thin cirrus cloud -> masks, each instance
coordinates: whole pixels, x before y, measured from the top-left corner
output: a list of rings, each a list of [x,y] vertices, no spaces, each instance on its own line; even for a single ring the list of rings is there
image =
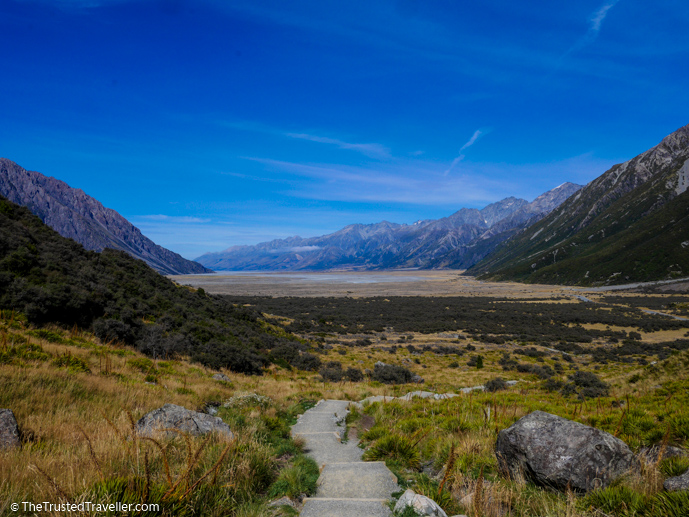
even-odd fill
[[[563,55],[561,59],[573,52],[577,51],[590,44],[597,38],[601,30],[603,22],[608,15],[609,12],[620,0],[612,0],[604,4],[591,14],[588,20],[589,26],[587,33],[581,38]]]
[[[391,154],[389,148],[377,143],[352,143],[332,138],[303,133],[285,133],[284,135],[290,138],[300,139],[323,144],[333,145],[341,149],[351,150],[359,152],[369,157],[386,158],[390,158]]]
[[[444,177],[434,164],[416,161],[393,165],[393,171],[388,167],[367,167],[333,164],[308,164],[253,157],[244,158],[259,163],[274,171],[287,173],[301,177],[302,181],[294,182],[294,188],[284,193],[293,197],[333,201],[377,203],[408,203],[418,205],[453,205],[464,202],[471,203],[489,202],[497,192],[507,191],[510,187],[503,182],[472,174],[449,178]]]
[[[599,159],[591,152],[561,160],[538,163],[467,163],[462,169],[461,174],[445,175],[437,162],[418,160],[399,160],[395,163],[364,166],[333,164],[309,164],[254,157],[243,158],[263,165],[271,173],[293,176],[289,183],[293,187],[282,194],[296,198],[335,201],[373,203],[387,203],[457,207],[466,204],[481,206],[512,195],[530,200],[561,183],[568,181],[584,184],[602,173],[619,160]],[[503,178],[522,178],[517,182],[507,181]]]
[[[336,147],[340,149],[355,151],[371,158],[384,159],[388,159],[392,157],[391,152],[389,148],[379,143],[365,143],[351,142],[336,138],[304,132],[287,131],[261,123],[246,121],[223,121],[218,123],[225,127],[241,131],[246,131],[259,133],[292,139],[302,140]]]
[[[473,145],[484,133],[480,130],[476,130],[469,140],[461,147],[459,151],[459,155],[454,159],[449,167],[444,171],[443,175],[447,176],[465,157],[464,151]]]

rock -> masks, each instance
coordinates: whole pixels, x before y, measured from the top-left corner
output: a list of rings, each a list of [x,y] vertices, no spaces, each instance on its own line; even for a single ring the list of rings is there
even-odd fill
[[[278,507],[283,506],[288,506],[292,508],[296,508],[297,506],[298,505],[287,496],[283,496],[283,497],[277,500],[271,502],[266,505],[270,508]]]
[[[0,409],[0,449],[8,449],[21,447],[19,431],[17,422],[13,413],[10,409]]]
[[[464,394],[469,393],[473,391],[484,391],[485,387],[482,385],[478,386],[462,388],[459,391]]]
[[[568,486],[575,492],[587,492],[594,489],[608,486],[613,480],[639,465],[633,453],[625,443],[606,432],[541,411],[535,411],[499,433],[495,451],[501,471],[513,478],[523,476],[536,484],[564,491]]]
[[[679,476],[673,477],[666,479],[663,485],[664,489],[668,491],[684,491],[689,490],[689,468],[685,473]]]
[[[410,382],[420,384],[425,382],[425,380],[421,377],[418,375],[413,375]]]
[[[381,361],[377,361],[374,365],[374,369],[376,367],[383,367],[387,366],[387,364]]]
[[[163,432],[167,429],[175,429],[195,436],[204,435],[210,432],[215,432],[229,439],[233,439],[234,435],[227,424],[218,417],[190,410],[174,404],[165,404],[165,405],[144,415],[136,424],[137,432],[144,436],[152,436],[159,432]]]
[[[224,374],[222,373],[218,373],[212,376],[213,380],[215,380],[223,382],[231,382],[230,378]]]
[[[416,511],[418,515],[424,516],[443,517],[447,517],[447,515],[437,503],[425,496],[416,493],[410,489],[407,489],[397,502],[394,509],[395,513],[404,511],[406,507],[411,506]]]
[[[638,458],[642,459],[647,463],[654,464],[658,462],[662,450],[662,459],[684,456],[689,456],[689,454],[683,449],[671,446],[666,446],[663,451],[661,445],[656,445],[649,447],[642,447],[637,454]]]

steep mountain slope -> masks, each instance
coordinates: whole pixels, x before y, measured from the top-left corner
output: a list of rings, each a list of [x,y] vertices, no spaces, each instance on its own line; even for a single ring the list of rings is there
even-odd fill
[[[614,166],[556,209],[550,215],[506,243],[494,253],[468,272],[492,279],[509,279],[540,283],[610,284],[663,279],[689,275],[689,195],[686,191],[689,186],[689,126],[685,126],[663,139],[657,146],[626,162]]]
[[[420,221],[410,225],[384,222],[368,225],[354,224],[328,235],[304,239],[297,237],[276,240],[252,246],[236,246],[222,252],[206,254],[196,259],[201,263],[216,270],[291,270],[364,269],[463,267],[466,262],[470,265],[481,259],[503,239],[513,235],[508,231],[515,225],[521,228],[530,220],[535,220],[551,210],[580,187],[572,184],[566,184],[540,197],[532,203],[512,197],[490,205],[480,210],[464,208],[445,218]],[[491,245],[474,250],[470,246],[485,236],[492,238]],[[488,233],[499,227],[499,233]],[[512,223],[502,223],[512,218]]]
[[[56,233],[26,208],[12,203],[0,196],[0,309],[21,312],[33,324],[55,324],[70,328],[74,325],[92,330],[104,343],[115,341],[135,346],[144,353],[161,358],[181,354],[201,363],[248,373],[259,373],[268,361],[268,350],[272,350],[272,357],[282,357],[292,364],[313,363],[314,357],[298,351],[306,348],[284,331],[275,331],[259,319],[259,314],[251,309],[236,306],[224,296],[213,296],[175,284],[140,261],[119,250],[106,249],[100,253],[85,250],[81,245]]]
[[[202,266],[156,244],[142,234],[140,230],[112,209],[105,208],[102,204],[79,189],[75,189],[63,182],[51,177],[47,177],[37,172],[27,171],[9,160],[0,157],[0,194],[13,202],[27,207],[47,224],[63,236],[74,239],[88,249],[98,251],[108,248],[118,249],[144,261],[159,272],[166,274],[182,274],[207,273],[211,271]]]

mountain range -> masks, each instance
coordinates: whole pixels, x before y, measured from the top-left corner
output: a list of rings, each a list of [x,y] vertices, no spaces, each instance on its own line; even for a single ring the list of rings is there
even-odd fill
[[[293,271],[410,269],[467,269],[466,273],[486,279],[565,284],[600,285],[689,277],[689,124],[664,138],[658,145],[622,164],[617,164],[584,187],[567,182],[531,201],[510,197],[480,209],[464,208],[444,218],[401,225],[385,221],[374,224],[351,224],[332,234],[308,238],[296,236],[248,246],[234,246],[221,252],[204,254],[194,263],[152,242],[122,216],[81,191],[53,178],[25,170],[8,159],[0,159],[0,195],[27,207],[60,234],[81,243],[85,248],[98,251],[108,248],[120,249],[165,274],[206,273],[215,270]]]
[[[183,258],[178,254],[159,246],[142,234],[140,230],[115,211],[105,207],[97,200],[57,179],[32,171],[28,171],[8,159],[0,158],[0,194],[10,201],[28,208],[44,222],[64,237],[70,238],[80,243],[88,250],[101,251],[106,248],[110,248],[124,251],[135,258],[142,260],[158,272],[165,274],[192,274],[213,272],[200,264]]]
[[[689,276],[689,150],[689,124],[664,138],[658,145],[628,161],[614,166],[578,192],[546,217],[506,242],[498,249],[466,272],[486,279],[565,284],[611,284],[668,279]]]
[[[567,183],[543,194],[530,203],[523,199],[509,197],[480,209],[464,208],[447,217],[436,220],[423,220],[410,225],[393,223],[385,221],[373,224],[352,224],[332,234],[309,238],[293,237],[266,242],[252,246],[235,246],[221,252],[205,254],[195,259],[205,266],[217,270],[313,271],[334,269],[369,270],[396,268],[465,268],[484,258],[502,242],[533,222],[538,221],[580,189],[579,185]]]

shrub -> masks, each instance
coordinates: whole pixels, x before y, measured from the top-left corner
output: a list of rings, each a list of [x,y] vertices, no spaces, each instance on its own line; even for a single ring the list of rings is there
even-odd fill
[[[6,346],[0,348],[0,364],[11,364],[20,361],[31,361],[35,360],[42,361],[49,359],[49,354],[45,352],[41,346],[37,344],[23,343]]]
[[[359,369],[351,367],[345,371],[345,375],[348,380],[352,382],[359,382],[363,380],[364,376],[360,369]]]
[[[408,437],[395,434],[385,436],[377,441],[373,446],[364,453],[363,459],[367,461],[377,461],[389,459],[394,460],[399,462],[407,468],[417,470],[420,466],[420,454],[415,445]]]
[[[689,470],[689,458],[682,456],[676,456],[668,458],[662,460],[659,467],[661,472],[668,477],[674,477],[682,475]]]
[[[275,498],[283,496],[287,496],[291,498],[297,498],[303,494],[312,495],[316,492],[318,478],[320,474],[318,466],[314,460],[305,456],[299,456],[294,462],[292,466],[282,471],[277,479],[270,489],[269,493],[271,498]]]
[[[310,353],[303,352],[305,353],[300,354],[296,359],[292,361],[292,365],[297,368],[302,370],[311,371],[316,371],[321,365],[321,360],[316,356]]]
[[[577,371],[570,378],[579,393],[586,398],[594,398],[607,395],[609,391],[609,386],[604,382],[595,374],[591,372]]]
[[[273,402],[269,397],[260,395],[255,393],[243,392],[236,392],[232,397],[224,402],[223,407],[228,408],[257,407],[266,408]]]
[[[86,361],[78,357],[72,355],[68,352],[55,358],[52,362],[55,366],[62,367],[67,367],[70,371],[75,372],[91,372]]]
[[[484,387],[485,391],[490,392],[494,392],[507,389],[507,385],[505,380],[499,377],[497,377],[492,379],[485,383]]]
[[[414,373],[403,367],[398,365],[390,365],[378,363],[374,367],[372,378],[373,380],[387,384],[402,384],[411,382]]]
[[[590,505],[606,514],[621,515],[632,517],[641,515],[646,506],[646,501],[644,495],[626,486],[613,486],[604,489],[592,491],[586,498],[586,502]]]
[[[337,362],[329,362],[323,367],[318,371],[324,381],[333,382],[339,382],[344,378],[345,374],[340,363]],[[336,366],[332,366],[333,363],[336,363]]]
[[[117,341],[132,344],[135,342],[136,332],[133,327],[119,320],[111,319],[98,319],[93,324],[93,333],[104,342]]]

